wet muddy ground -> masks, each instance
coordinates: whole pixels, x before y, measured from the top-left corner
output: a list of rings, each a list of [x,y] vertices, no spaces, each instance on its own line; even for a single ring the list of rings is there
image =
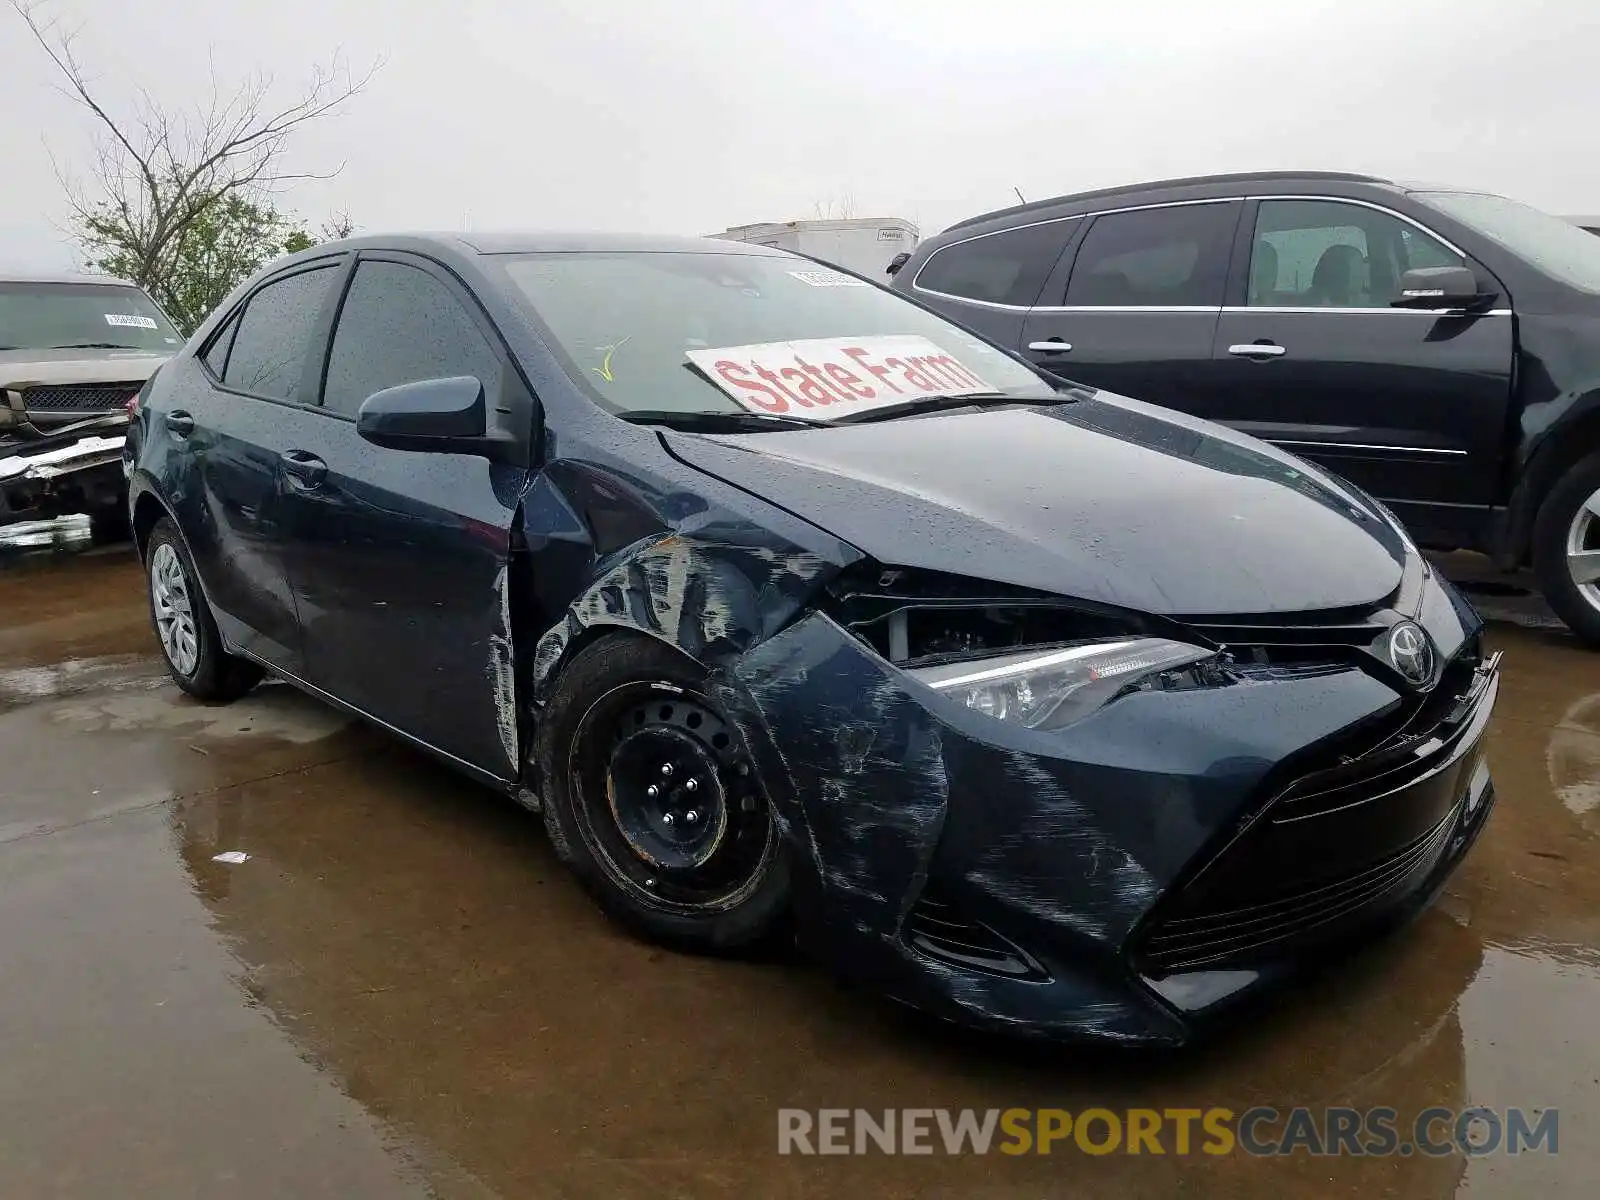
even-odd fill
[[[632,941],[606,924],[556,864],[535,819],[381,735],[277,684],[228,709],[194,705],[167,683],[152,655],[137,564],[117,549],[0,567],[0,1197],[475,1197],[1100,1197],[1593,1196],[1600,1176],[1600,656],[1578,649],[1536,602],[1492,583],[1480,594],[1507,666],[1490,749],[1501,801],[1489,829],[1438,905],[1409,930],[1196,1052],[1162,1057],[1046,1052],[952,1032],[835,985],[800,961],[718,962],[681,958]],[[1340,1159],[1086,1155],[1066,1145],[1049,1157],[779,1157],[777,1108],[1246,1107],[1259,1105],[1560,1108],[1559,1154]]]

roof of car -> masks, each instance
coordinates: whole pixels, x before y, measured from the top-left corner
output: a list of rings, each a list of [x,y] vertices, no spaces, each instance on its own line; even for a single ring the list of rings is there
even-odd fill
[[[1303,171],[1269,171],[1193,176],[1150,181],[1057,196],[983,213],[949,226],[945,232],[1015,215],[1025,214],[1089,200],[1220,185],[1242,185],[1291,181],[1359,183],[1393,186],[1392,181],[1374,176],[1344,172]]]
[[[608,252],[625,251],[643,253],[687,252],[782,256],[784,251],[744,243],[704,237],[573,231],[471,231],[427,233],[365,234],[337,242],[320,245],[314,250],[400,248],[421,243],[446,243],[465,251],[488,255],[501,254],[568,252]]]
[[[0,283],[86,285],[137,286],[128,281],[107,275],[78,273],[45,273],[11,272],[0,269]]]

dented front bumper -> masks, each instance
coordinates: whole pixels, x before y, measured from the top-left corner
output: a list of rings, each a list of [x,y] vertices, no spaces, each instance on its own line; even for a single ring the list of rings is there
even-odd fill
[[[126,490],[122,461],[127,425],[126,416],[119,415],[81,421],[52,434],[33,438],[0,440],[0,525],[115,509],[119,507]]]
[[[1493,802],[1480,742],[1498,687],[1495,665],[1459,657],[1427,704],[1356,668],[1193,691],[1134,693],[1065,729],[1043,734],[995,721],[918,688],[827,616],[815,612],[742,655],[723,676],[723,696],[769,781],[793,854],[802,939],[837,971],[929,1012],[963,1023],[1042,1036],[1157,1044],[1183,1043],[1213,1014],[1288,974],[1421,909],[1469,847]],[[1411,725],[1387,752],[1382,779],[1355,780],[1340,748],[1352,733],[1404,711]],[[1338,784],[1311,811],[1295,796],[1332,761]]]

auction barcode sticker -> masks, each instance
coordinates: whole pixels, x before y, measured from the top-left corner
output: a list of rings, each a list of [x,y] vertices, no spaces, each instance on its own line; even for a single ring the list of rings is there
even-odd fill
[[[801,413],[809,419],[834,420],[847,414],[935,395],[962,395],[992,392],[996,390],[977,373],[931,341],[920,336],[898,335],[855,338],[826,338],[685,351],[689,360],[742,407],[758,412]]]
[[[796,270],[787,273],[795,278],[814,287],[862,287],[869,286],[866,282],[837,271],[825,270]]]
[[[158,327],[156,321],[150,317],[134,314],[125,314],[110,313],[102,315],[107,324],[112,326],[140,328],[155,331]]]

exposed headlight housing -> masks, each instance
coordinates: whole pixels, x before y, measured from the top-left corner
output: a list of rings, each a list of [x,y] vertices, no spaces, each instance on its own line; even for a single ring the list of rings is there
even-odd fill
[[[1130,689],[1136,688],[1167,672],[1191,666],[1214,657],[1215,651],[1161,638],[1101,639],[1048,650],[1036,650],[906,670],[908,675],[983,714],[1034,729],[1055,729],[1086,716]]]

